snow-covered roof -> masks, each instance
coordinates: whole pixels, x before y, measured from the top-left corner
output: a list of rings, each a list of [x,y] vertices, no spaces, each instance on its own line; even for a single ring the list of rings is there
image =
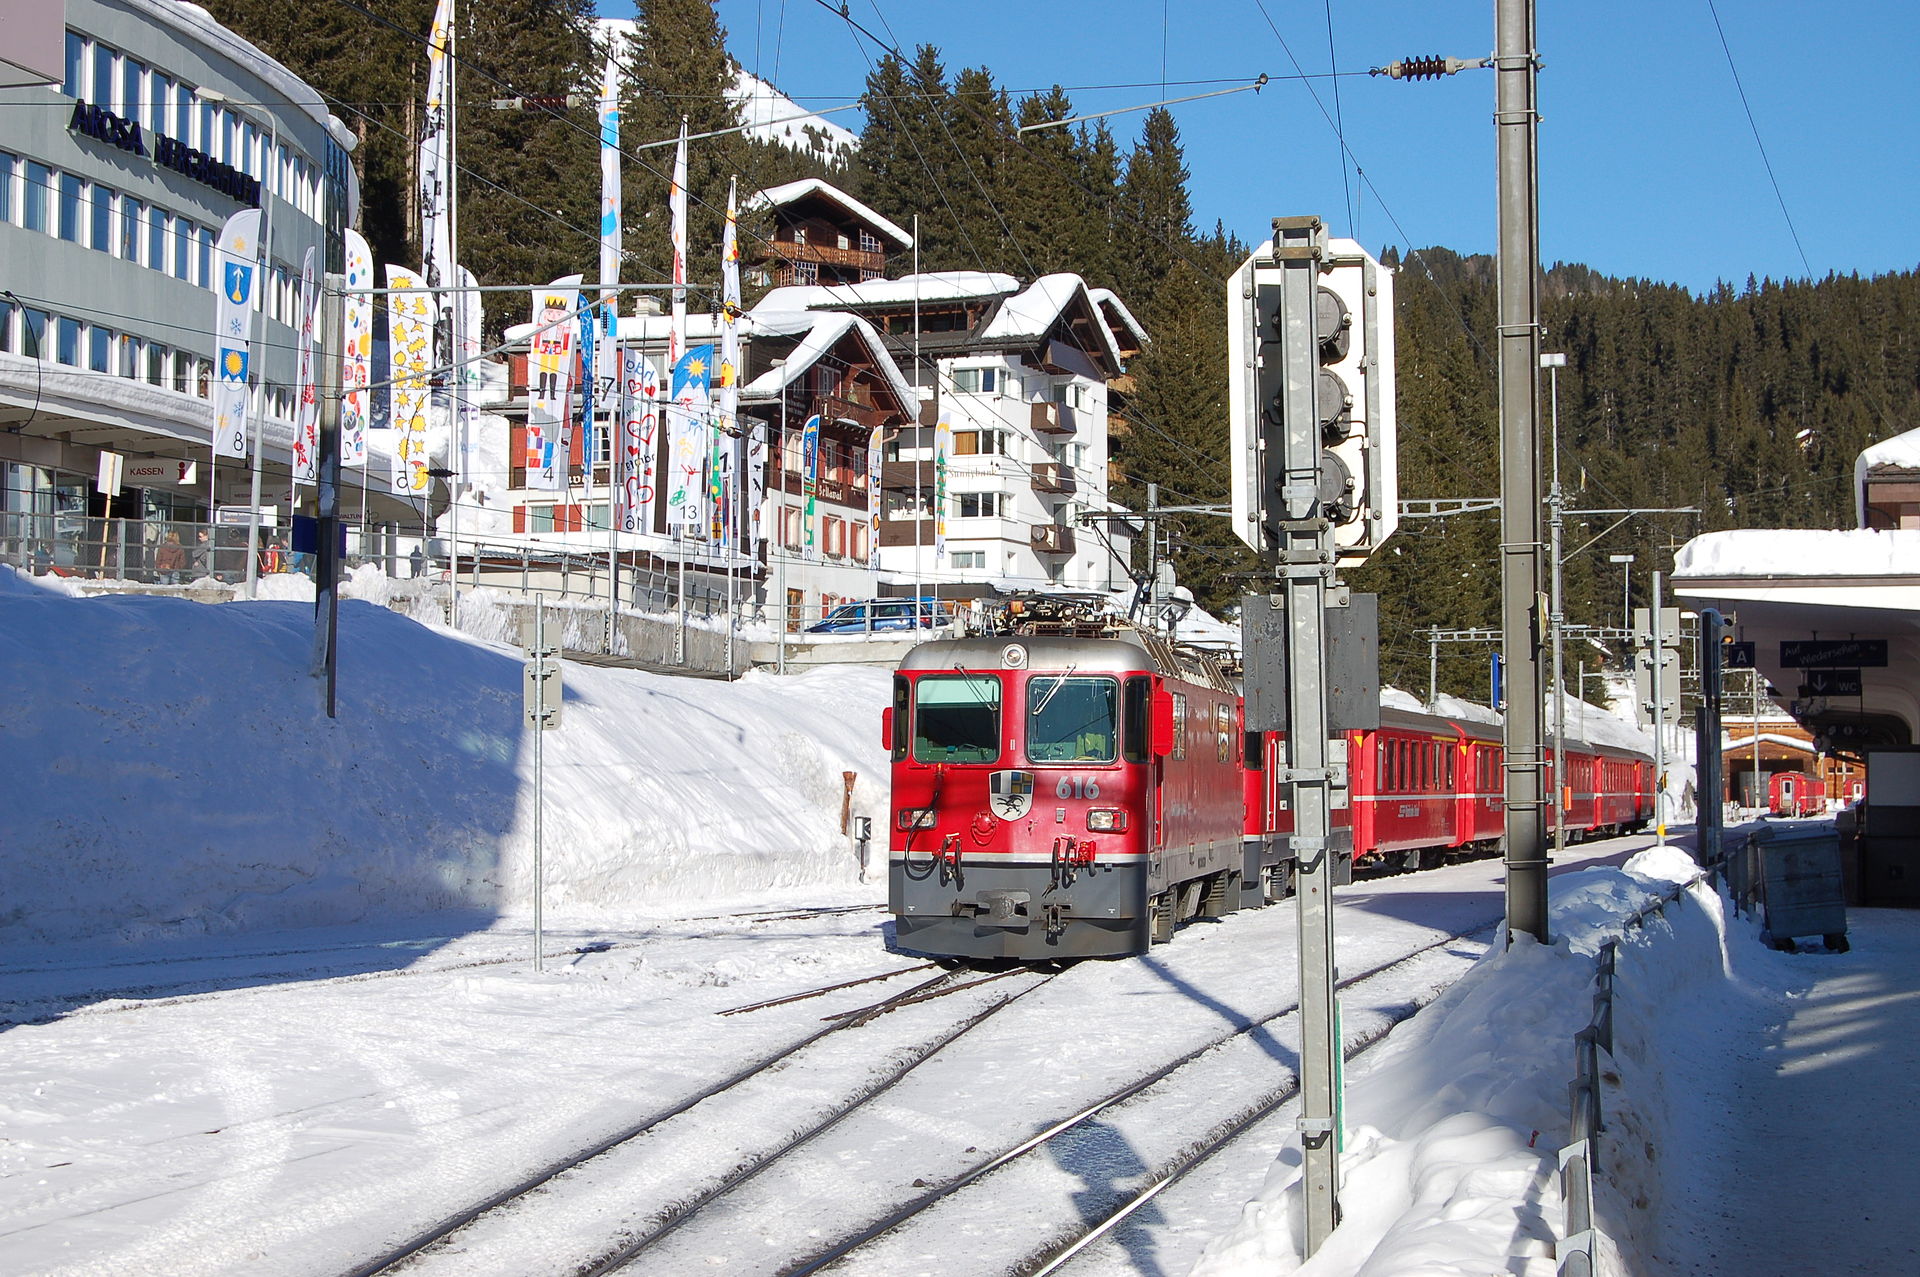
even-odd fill
[[[1759,578],[1920,576],[1920,531],[1853,529],[1849,530],[1751,529],[1709,533],[1693,538],[1676,553],[1674,579],[1745,577]]]
[[[1124,362],[1110,328],[1080,276],[1068,272],[1042,276],[1022,292],[1006,300],[998,311],[981,330],[980,337],[983,342],[1037,340],[1045,336],[1076,298],[1084,299],[1096,317],[1102,341],[1116,368]]]
[[[807,332],[797,347],[780,363],[742,387],[741,400],[745,403],[765,402],[775,399],[851,332],[860,335],[873,358],[876,372],[884,378],[900,403],[910,412],[918,402],[917,393],[888,353],[878,332],[865,319],[843,312],[804,312],[783,316],[767,316],[768,321],[799,322]]]
[[[767,293],[756,309],[783,310],[814,310],[856,306],[938,302],[1006,296],[1020,289],[1016,277],[998,272],[958,271],[917,274],[895,279],[829,286],[799,285],[777,288]]]
[[[1891,472],[1920,470],[1920,429],[1915,429],[1869,446],[1857,455],[1854,470],[1854,491],[1856,507],[1856,523],[1866,526],[1867,480],[1870,476]]]
[[[756,191],[746,201],[748,207],[769,206],[780,207],[810,196],[816,196],[838,205],[854,216],[871,224],[892,239],[902,249],[913,248],[914,241],[910,233],[842,190],[819,178],[808,178]]]
[[[874,362],[875,369],[909,412],[918,401],[917,393],[888,352],[881,336],[865,319],[843,312],[768,309],[764,304],[742,315],[740,325],[742,337],[799,337],[799,343],[777,367],[741,387],[743,403],[767,402],[807,371],[851,331],[862,338]],[[618,320],[618,339],[621,343],[664,346],[668,339],[672,317],[663,315],[621,316]],[[718,341],[720,336],[720,317],[709,312],[688,314],[682,339],[691,344]],[[530,322],[509,326],[504,334],[509,342],[528,339],[535,326]]]
[[[127,0],[151,24],[178,29],[190,38],[221,52],[267,83],[330,133],[337,145],[350,152],[357,146],[358,136],[328,111],[317,90],[300,78],[297,74],[224,25],[202,6],[180,0]]]
[[[1143,347],[1151,341],[1147,332],[1113,290],[1106,288],[1088,288],[1089,296],[1105,315],[1110,312],[1112,317],[1134,336],[1138,344]]]

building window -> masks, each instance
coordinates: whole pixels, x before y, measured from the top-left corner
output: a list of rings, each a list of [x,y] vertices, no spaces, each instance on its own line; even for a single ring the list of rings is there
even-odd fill
[[[863,521],[853,526],[853,557],[857,562],[865,563],[869,561],[871,552],[870,543],[870,529],[867,523]]]
[[[977,394],[994,393],[1000,382],[998,369],[992,368],[957,369],[953,374],[953,383],[955,391],[960,393]]]
[[[79,321],[68,317],[59,317],[56,322],[56,347],[55,354],[57,362],[70,366],[79,366],[81,358],[81,342],[82,326]]]
[[[998,517],[1000,493],[995,492],[957,493],[957,518],[989,518]]]
[[[125,194],[120,197],[120,239],[118,255],[124,259],[137,262],[139,258],[140,234],[145,215],[143,202]]]
[[[859,232],[858,240],[860,252],[878,254],[882,251],[879,240],[870,232],[863,230]]]
[[[810,261],[794,262],[792,267],[793,283],[797,285],[816,285],[819,281],[819,263]]]
[[[194,232],[192,224],[184,219],[177,218],[173,220],[174,236],[174,251],[173,274],[181,280],[191,282],[193,275],[191,262]]]
[[[45,165],[29,160],[27,164],[22,195],[23,224],[26,229],[45,233],[49,228],[48,210],[49,194],[52,183],[52,170]]]
[[[76,99],[82,96],[85,65],[85,55],[86,43],[84,37],[69,29],[66,33],[65,54],[65,69],[62,90],[65,96]]]
[[[10,223],[12,219],[13,199],[13,180],[16,164],[15,156],[0,151],[0,224]]]
[[[953,551],[950,555],[952,566],[957,569],[969,569],[984,570],[986,566],[986,553],[982,551]]]
[[[92,188],[91,213],[91,236],[88,247],[111,254],[114,248],[113,221],[115,194],[112,190],[95,184]]]
[[[846,521],[836,516],[826,516],[823,520],[823,541],[825,554],[830,557],[841,558],[846,555]]]
[[[528,532],[550,532],[554,530],[553,506],[549,504],[525,506],[526,528]]]
[[[112,333],[106,328],[96,325],[89,328],[88,337],[89,341],[88,366],[93,372],[107,373],[111,371],[110,359],[111,355]]]
[[[28,308],[22,310],[20,353],[30,358],[45,359],[50,320],[48,312]]]
[[[145,102],[145,66],[133,58],[123,56],[121,63],[122,76],[120,103],[118,113],[129,120],[133,120],[145,125],[150,123]]]
[[[145,262],[150,269],[164,270],[166,263],[166,239],[168,218],[166,213],[158,207],[149,206],[147,212],[147,250]]]
[[[90,100],[93,104],[109,110],[113,109],[113,92],[115,84],[114,67],[115,54],[111,48],[96,43],[94,47],[93,72],[90,88]]]
[[[781,545],[788,550],[797,550],[801,547],[803,527],[802,510],[796,507],[782,505],[779,511],[779,533]]]
[[[215,236],[212,229],[203,227],[198,230],[198,240],[197,283],[204,288],[212,288],[211,267],[215,246]]]
[[[166,377],[167,348],[157,343],[147,343],[146,354],[145,381],[155,386],[164,386]]]
[[[129,379],[138,378],[140,366],[140,346],[136,338],[123,333],[118,340],[118,356],[115,371],[118,376]]]

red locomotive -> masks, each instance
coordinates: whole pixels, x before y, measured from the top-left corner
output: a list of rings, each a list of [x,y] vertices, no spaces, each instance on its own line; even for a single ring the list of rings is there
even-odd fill
[[[1219,659],[1107,620],[1083,621],[1044,604],[1014,609],[1005,634],[930,641],[911,649],[896,673],[883,731],[893,762],[888,897],[901,949],[966,958],[1048,959],[1133,954],[1170,937],[1177,922],[1276,901],[1286,894],[1291,872],[1285,787],[1275,785],[1284,744],[1276,734],[1246,734],[1234,672]],[[1492,850],[1502,833],[1502,755],[1497,726],[1384,707],[1379,729],[1345,732],[1349,787],[1335,790],[1334,833],[1351,836],[1352,855],[1341,862],[1418,868],[1450,852]],[[1564,800],[1567,829],[1577,837],[1643,827],[1651,815],[1650,760],[1629,750],[1570,741]]]

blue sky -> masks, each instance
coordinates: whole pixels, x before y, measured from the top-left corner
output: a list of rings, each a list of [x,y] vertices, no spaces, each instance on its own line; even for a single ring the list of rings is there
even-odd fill
[[[1919,263],[1920,5],[1911,0],[1869,0],[1841,5],[1775,0],[1715,0],[1731,51],[1781,193],[1775,196],[1706,0],[1541,0],[1539,15],[1543,258],[1706,289],[1717,279],[1913,269]],[[906,50],[936,44],[949,70],[984,65],[1012,90],[1066,86],[1078,111],[1102,110],[1222,87],[1166,81],[1276,79],[1263,91],[1174,106],[1191,171],[1196,224],[1223,222],[1245,240],[1259,241],[1271,216],[1316,213],[1376,250],[1389,243],[1491,252],[1495,238],[1493,81],[1487,70],[1417,84],[1344,74],[1337,82],[1346,141],[1378,196],[1343,169],[1335,132],[1297,73],[1287,48],[1309,75],[1358,71],[1409,55],[1484,56],[1493,46],[1493,0],[1333,0],[1330,62],[1327,0],[1103,0],[849,0],[853,18]],[[733,55],[810,108],[840,105],[858,96],[876,49],[815,0],[719,0]],[[1141,113],[1110,121],[1124,143],[1137,136]],[[606,16],[632,16],[630,0],[598,0]],[[1332,115],[1334,80],[1308,81]],[[858,110],[829,117],[858,130]]]

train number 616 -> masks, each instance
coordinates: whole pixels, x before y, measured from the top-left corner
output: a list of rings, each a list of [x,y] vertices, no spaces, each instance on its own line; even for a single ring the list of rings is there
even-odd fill
[[[1062,798],[1080,798],[1090,800],[1098,800],[1101,791],[1097,778],[1090,776],[1085,777],[1065,776],[1056,784],[1056,796]]]

